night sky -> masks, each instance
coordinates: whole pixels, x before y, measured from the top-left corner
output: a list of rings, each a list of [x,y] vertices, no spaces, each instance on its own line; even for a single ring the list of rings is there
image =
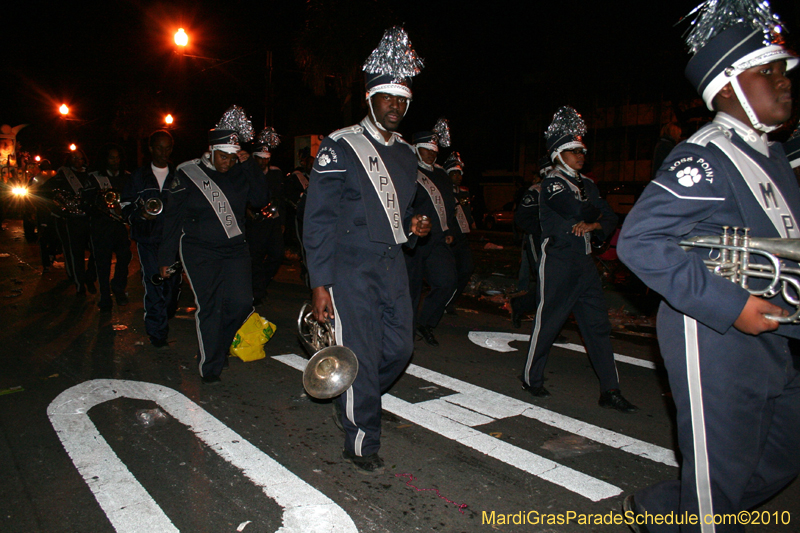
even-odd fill
[[[326,134],[363,117],[363,75],[357,70],[391,24],[403,24],[426,67],[414,82],[414,100],[401,130],[408,139],[414,131],[431,128],[440,115],[450,119],[455,149],[461,151],[471,173],[488,169],[514,169],[514,146],[534,117],[552,115],[559,105],[570,104],[578,108],[661,101],[688,101],[696,97],[682,73],[688,57],[680,37],[686,26],[673,24],[695,6],[695,0],[656,2],[519,2],[491,3],[344,0],[330,1],[143,2],[120,0],[101,3],[18,1],[4,8],[5,49],[0,87],[0,124],[30,123],[17,137],[25,150],[48,155],[56,164],[68,139],[85,147],[90,159],[105,141],[121,142],[128,152],[128,167],[136,166],[136,139],[162,126],[165,113],[175,115],[176,162],[199,156],[205,150],[205,134],[231,103],[243,106],[253,118],[257,131],[268,121],[285,140],[273,158],[286,171],[292,166],[292,137],[312,133]],[[795,49],[800,35],[800,1],[775,0],[772,5],[792,32],[787,37]],[[184,56],[177,54],[172,39],[178,27],[184,27],[192,40]],[[272,53],[272,98],[267,99],[267,50]],[[56,108],[67,102],[73,120],[62,120]]]

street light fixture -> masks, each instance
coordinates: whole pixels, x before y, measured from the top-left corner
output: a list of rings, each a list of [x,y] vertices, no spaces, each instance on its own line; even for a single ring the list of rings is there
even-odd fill
[[[77,147],[74,143],[69,145],[69,150],[72,151],[76,151]]]
[[[174,41],[176,45],[182,47],[186,47],[188,43],[188,36],[183,28],[179,28],[179,30],[175,33],[174,37]]]
[[[62,104],[59,108],[59,112],[63,115],[65,116],[69,114],[69,109],[67,105],[66,104]]]
[[[169,126],[173,124],[174,120],[173,116],[171,114],[167,114],[164,119],[165,123]]]

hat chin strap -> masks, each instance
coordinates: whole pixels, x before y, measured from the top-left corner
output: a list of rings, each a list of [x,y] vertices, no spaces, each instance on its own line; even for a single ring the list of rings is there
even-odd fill
[[[578,175],[578,172],[573,169],[566,164],[563,160],[561,156],[561,152],[556,153],[556,158],[559,162],[560,166],[564,167],[563,168],[570,176],[575,177]]]
[[[777,129],[782,125],[768,126],[761,123],[750,105],[748,100],[738,81],[738,77],[733,77],[730,82],[737,97],[737,98],[751,123],[755,129],[763,132],[768,133]]]

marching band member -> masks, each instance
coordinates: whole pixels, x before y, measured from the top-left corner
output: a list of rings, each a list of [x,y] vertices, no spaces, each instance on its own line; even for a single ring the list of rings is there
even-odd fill
[[[638,410],[622,396],[610,338],[611,327],[601,281],[591,255],[591,239],[593,235],[608,237],[616,229],[617,218],[592,181],[580,173],[584,165],[586,149],[581,137],[585,134],[585,122],[573,108],[565,106],[558,110],[546,133],[547,147],[555,167],[542,182],[540,204],[541,243],[539,265],[537,312],[523,376],[523,388],[537,398],[551,395],[544,385],[544,371],[550,349],[570,313],[574,314],[589,357],[600,381],[599,406],[627,413]]]
[[[168,349],[169,319],[173,317],[176,311],[182,280],[180,275],[172,276],[158,284],[153,284],[153,279],[158,277],[159,272],[158,253],[162,241],[163,223],[163,207],[168,198],[170,190],[174,183],[175,171],[170,160],[174,145],[173,136],[166,130],[157,130],[150,135],[148,145],[151,160],[133,173],[122,190],[121,203],[123,218],[129,223],[131,237],[136,243],[144,289],[144,317],[145,329],[154,348],[161,350]],[[178,260],[176,252],[170,264]],[[148,209],[147,205],[154,205],[157,209]]]
[[[452,183],[452,189],[455,201],[455,219],[456,223],[452,229],[453,240],[450,247],[456,263],[457,279],[456,291],[446,308],[447,314],[456,315],[455,303],[468,285],[474,270],[474,264],[469,244],[468,235],[476,226],[471,213],[469,191],[466,186],[462,186],[464,165],[459,152],[452,152],[445,161],[443,167]]]
[[[280,139],[274,129],[270,127],[264,129],[258,136],[259,149],[252,154],[262,171],[264,180],[269,191],[270,203],[266,208],[266,213],[248,207],[246,233],[252,264],[254,306],[260,305],[266,296],[266,288],[278,271],[284,258],[284,233],[286,214],[282,199],[282,190],[283,174],[278,167],[270,165],[271,153],[280,143]]]
[[[121,168],[122,158],[122,149],[118,146],[110,144],[104,147],[99,158],[101,168],[91,173],[87,189],[92,207],[90,223],[91,244],[97,272],[100,297],[98,306],[101,311],[110,311],[112,307],[111,293],[113,293],[119,306],[127,305],[128,299],[126,292],[129,265],[132,257],[128,232],[121,215],[121,194],[130,176],[129,172]],[[116,261],[114,277],[109,282],[112,259],[112,254],[116,256]],[[111,203],[107,202],[104,195],[115,193],[119,196]]]
[[[218,382],[236,332],[253,310],[251,262],[243,231],[247,204],[259,209],[267,203],[268,191],[260,168],[239,145],[240,141],[249,141],[253,136],[251,123],[241,108],[233,105],[223,116],[217,126],[208,132],[209,150],[200,158],[178,165],[164,214],[163,238],[159,251],[160,276],[167,278],[176,253],[180,253],[181,262],[194,291],[197,310],[195,314],[199,347],[198,365],[202,382],[210,384]]]
[[[454,240],[455,214],[455,199],[452,193],[451,181],[442,168],[435,163],[440,146],[450,147],[450,131],[446,119],[440,119],[433,130],[415,133],[412,138],[414,149],[418,157],[417,190],[412,206],[414,213],[428,217],[433,222],[429,236],[419,240],[414,247],[405,251],[416,331],[428,345],[438,348],[439,344],[432,331],[441,319],[447,305],[455,294],[458,281],[455,260],[450,247]],[[430,290],[420,308],[423,279],[430,285]]]
[[[769,142],[766,135],[791,117],[791,84],[785,73],[799,61],[780,45],[780,22],[767,3],[722,1],[703,4],[686,40],[694,54],[685,73],[710,110],[716,111],[715,119],[678,146],[670,154],[625,221],[618,243],[619,258],[645,283],[664,298],[658,314],[658,338],[677,412],[677,432],[682,462],[679,480],[669,480],[639,491],[625,499],[624,507],[631,515],[647,514],[688,513],[700,517],[701,525],[677,525],[633,524],[634,531],[661,531],[744,532],[743,524],[717,524],[703,517],[728,516],[759,505],[777,493],[800,473],[800,374],[792,361],[787,337],[800,337],[798,325],[781,325],[772,318],[788,315],[780,296],[767,300],[751,294],[743,287],[709,271],[703,261],[717,256],[714,250],[681,246],[679,242],[695,236],[718,236],[748,227],[750,237],[800,238],[800,191],[781,144]],[[768,280],[748,278],[750,290],[765,288]],[[750,261],[760,262],[755,254],[749,254]]]
[[[402,247],[431,230],[419,215],[411,216],[411,204],[416,190],[417,162],[413,150],[396,132],[410,104],[411,96],[410,81],[423,67],[402,28],[396,27],[387,31],[378,47],[364,65],[369,113],[359,124],[336,131],[322,141],[311,173],[305,210],[303,242],[305,247],[312,290],[313,317],[322,323],[333,318],[336,343],[349,348],[356,354],[359,364],[358,374],[351,388],[334,400],[346,435],[342,457],[361,473],[374,475],[383,471],[384,463],[379,455],[381,426],[381,396],[401,374],[409,361],[413,348],[413,314]]]

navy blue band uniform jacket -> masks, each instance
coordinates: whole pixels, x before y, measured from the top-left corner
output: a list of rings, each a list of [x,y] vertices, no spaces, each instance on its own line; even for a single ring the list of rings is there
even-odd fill
[[[348,275],[336,270],[336,251],[341,246],[354,247],[371,253],[396,257],[403,247],[395,241],[388,218],[362,164],[349,144],[335,133],[322,141],[311,173],[304,216],[303,241],[310,275],[311,287],[329,287],[335,284],[337,275]],[[371,128],[378,136],[377,129],[365,118],[360,124],[338,132],[360,132],[376,149],[392,178],[397,197],[396,205],[402,218],[403,232],[408,236],[416,185],[417,160],[411,147],[396,134],[392,145],[383,145],[364,129]],[[416,238],[409,236],[407,245],[413,245]]]
[[[800,211],[800,191],[780,143],[768,143],[740,122],[720,113],[714,121],[675,148],[662,166],[655,180],[648,186],[627,218],[618,243],[619,256],[643,282],[663,296],[671,308],[696,320],[720,334],[726,334],[740,314],[749,296],[747,290],[709,271],[702,261],[710,256],[708,250],[698,248],[685,250],[678,245],[679,240],[695,236],[722,235],[723,226],[749,228],[751,237],[798,237],[796,225]],[[772,177],[770,182],[755,174],[749,185],[743,174],[751,164]],[[732,144],[742,161],[733,162],[718,145],[716,141]],[[782,326],[777,333],[797,338],[800,333],[798,326]],[[770,302],[793,311],[778,294]],[[764,288],[764,280],[751,279],[749,283],[752,288]],[[769,217],[770,210],[779,222],[778,228]],[[751,261],[764,261],[752,254]],[[788,266],[797,267],[796,263],[784,261]]]
[[[226,173],[217,172],[209,161],[197,160],[202,171],[217,184],[228,200],[230,209],[242,233],[237,236],[229,238],[215,210],[204,194],[192,181],[182,169],[178,169],[170,187],[169,208],[162,213],[164,219],[163,238],[159,251],[159,262],[161,266],[172,265],[181,242],[198,247],[202,247],[206,253],[216,255],[221,258],[233,257],[239,254],[247,254],[247,247],[244,234],[246,206],[248,203],[256,208],[261,208],[268,202],[269,194],[262,172],[252,157],[243,163],[237,163]]]
[[[175,176],[175,169],[169,164],[168,173],[162,189],[159,188],[158,180],[153,172],[151,162],[146,164],[134,171],[126,183],[121,193],[122,216],[130,226],[131,239],[140,243],[152,243],[156,244],[161,242],[163,227],[163,219],[161,215],[151,220],[144,219],[141,215],[143,203],[152,198],[157,198],[161,200],[166,211],[166,204],[169,200],[169,192]]]
[[[581,200],[580,185],[577,179],[558,166],[542,181],[539,203],[542,246],[549,255],[565,258],[577,256],[587,256],[591,250],[587,239],[572,234],[572,227],[579,222],[600,223],[603,228],[592,232],[592,236],[603,240],[614,233],[617,223],[617,217],[606,201],[601,198],[597,187],[591,179],[581,175],[581,179],[586,195],[586,200]]]

